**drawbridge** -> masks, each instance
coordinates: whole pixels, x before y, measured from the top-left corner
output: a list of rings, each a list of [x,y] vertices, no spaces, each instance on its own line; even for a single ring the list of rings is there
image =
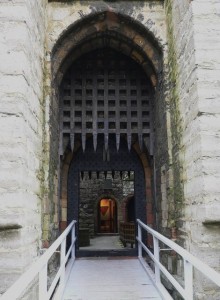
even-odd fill
[[[46,250],[44,254],[33,263],[30,267],[0,298],[0,300],[36,299],[43,300],[123,300],[164,299],[169,300],[173,298],[165,283],[168,282],[184,300],[194,300],[194,278],[195,272],[200,272],[210,280],[219,290],[220,284],[220,274],[198,259],[177,244],[146,225],[138,219],[137,222],[138,234],[136,238],[137,242],[138,253],[137,257],[101,257],[79,258],[75,257],[76,240],[75,229],[76,221],[72,221],[66,229],[54,243]],[[176,255],[182,260],[182,276],[180,281],[175,274],[171,274],[163,260],[164,252],[171,252],[172,257]],[[48,271],[49,262],[53,255],[58,255],[59,265],[56,272],[53,277],[49,276]],[[153,247],[146,246],[146,238],[151,238]]]

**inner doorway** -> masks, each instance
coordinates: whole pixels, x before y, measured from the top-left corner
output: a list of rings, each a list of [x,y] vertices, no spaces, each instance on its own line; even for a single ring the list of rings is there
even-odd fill
[[[116,201],[113,199],[102,199],[99,201],[98,208],[98,232],[101,233],[116,233],[117,231],[117,208]]]

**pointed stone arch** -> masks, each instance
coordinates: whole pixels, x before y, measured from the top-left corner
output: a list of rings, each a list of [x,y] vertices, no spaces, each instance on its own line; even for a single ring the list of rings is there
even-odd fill
[[[162,77],[163,67],[163,56],[162,45],[144,25],[128,16],[118,13],[110,11],[104,11],[84,17],[66,28],[59,37],[51,53],[51,68],[52,72],[51,76],[52,86],[52,95],[51,105],[53,112],[51,118],[53,126],[51,137],[52,140],[57,140],[59,129],[59,124],[53,123],[54,121],[59,119],[59,87],[69,66],[81,56],[93,50],[102,48],[107,46],[110,48],[118,51],[135,61],[144,71],[155,92],[155,96],[158,101],[163,95]],[[153,216],[154,205],[153,204],[152,177],[152,157],[146,147],[142,153],[137,142],[132,147],[138,154],[142,162],[145,176],[147,201],[146,207],[149,223],[153,224],[155,220]],[[60,176],[58,176],[59,186],[59,193],[64,212],[66,210],[67,202],[67,181],[70,162],[76,154],[71,152],[68,146],[63,155],[59,160]],[[60,218],[65,226],[67,218]],[[80,143],[76,145],[76,151],[81,145]],[[62,215],[66,216],[67,212]]]
[[[162,49],[162,45],[158,42],[150,31],[139,22],[126,15],[124,15],[111,11],[105,11],[89,15],[69,26],[59,37],[52,50],[52,61],[53,79],[58,80],[59,84],[68,67],[68,65],[82,55],[98,48],[101,48],[107,45],[130,57],[139,63],[149,77],[153,85],[156,86],[159,73],[162,71],[162,58],[163,54]]]

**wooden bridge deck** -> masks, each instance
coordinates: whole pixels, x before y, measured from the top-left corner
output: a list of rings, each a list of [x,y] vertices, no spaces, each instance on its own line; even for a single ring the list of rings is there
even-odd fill
[[[63,300],[143,300],[150,299],[157,300],[162,299],[160,295],[137,258],[88,258],[86,259],[77,259],[73,266],[68,280],[66,286],[63,298]]]

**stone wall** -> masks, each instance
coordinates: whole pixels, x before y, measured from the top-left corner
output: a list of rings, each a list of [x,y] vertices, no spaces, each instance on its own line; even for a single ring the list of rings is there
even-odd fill
[[[190,215],[188,211],[187,216],[192,220],[191,229],[194,232],[201,230],[200,240],[197,235],[192,237],[195,247],[203,245],[201,251],[209,245],[213,250],[213,254],[208,257],[205,253],[201,253],[202,260],[203,258],[211,265],[216,267],[215,252],[220,245],[218,241],[220,236],[216,231],[220,223],[220,216],[219,212],[220,206],[219,200],[220,194],[219,184],[220,176],[220,159],[219,155],[220,143],[219,137],[220,121],[220,58],[219,54],[220,48],[220,1],[213,0],[209,1],[193,1],[192,4],[194,39],[196,75],[197,101],[197,108],[194,115],[196,125],[199,130],[198,137],[198,142],[194,157],[196,164],[192,172],[198,178],[197,187],[193,196],[188,190],[186,195],[193,199]]]
[[[100,172],[99,180],[98,178],[97,180],[96,173],[93,172],[90,180],[88,173],[85,173],[85,177],[80,180],[80,190],[79,213],[79,227],[84,228],[89,228],[90,232],[90,237],[93,237],[98,231],[98,205],[99,201],[103,198],[108,198],[112,199],[116,201],[117,213],[117,220],[118,224],[117,228],[119,228],[119,224],[121,221],[125,221],[124,211],[126,204],[127,197],[134,195],[134,181],[131,181],[125,178],[126,172],[124,178],[120,179],[120,172],[115,172],[114,180],[109,171],[106,178],[106,179],[111,181],[111,186],[107,189],[108,186],[105,187],[105,177],[103,172]]]
[[[193,188],[187,190],[186,196],[190,201],[186,214],[187,221],[190,223],[189,230],[191,234],[188,241],[191,241],[190,250],[211,266],[220,272],[220,265],[216,262],[219,261],[220,235],[219,227],[220,223],[220,204],[219,200],[220,194],[219,184],[220,180],[220,158],[219,154],[220,146],[220,84],[220,2],[215,0],[207,1],[195,1],[191,2],[193,17],[194,42],[195,50],[196,81],[197,95],[196,99],[197,105],[194,117],[194,123],[199,131],[196,138],[197,144],[194,150],[193,159],[195,160],[194,167],[190,166],[190,171],[194,174],[196,185],[195,192]],[[219,299],[220,293],[213,293],[213,287],[198,275],[197,288],[197,294],[200,299],[205,299],[204,291],[208,290],[209,295],[209,299]]]
[[[171,100],[173,104],[173,111],[179,114],[173,114],[172,122],[175,127],[173,131],[173,156],[178,158],[177,166],[179,170],[180,194],[174,193],[174,198],[177,203],[177,208],[182,211],[181,222],[183,226],[179,233],[182,237],[188,250],[211,266],[219,270],[219,264],[215,264],[219,259],[219,205],[219,191],[218,187],[219,177],[219,116],[220,106],[219,102],[220,90],[219,77],[220,73],[219,68],[220,59],[218,54],[220,46],[220,17],[219,13],[220,7],[218,1],[165,1],[168,26],[168,43],[170,55],[170,78],[173,89]],[[204,292],[209,293],[209,299],[218,299],[219,295],[214,293],[213,289],[200,275],[196,274],[196,299],[205,299]]]
[[[1,167],[0,172],[0,293],[7,289],[32,261],[34,257],[38,255],[39,243],[41,235],[41,185],[40,174],[42,150],[43,104],[43,80],[45,25],[45,10],[46,1],[42,0],[34,1],[25,0],[15,1],[2,0],[0,7],[0,54],[1,58],[0,69],[0,160]]]
[[[184,163],[183,159],[184,153],[184,146],[186,142],[184,135],[185,126],[188,124],[188,115],[191,93],[190,89],[188,93],[184,90],[186,84],[190,85],[191,82],[189,77],[192,66],[191,60],[193,59],[190,48],[192,35],[190,10],[187,10],[188,6],[187,1],[165,1],[165,7],[167,19],[168,52],[168,56],[169,96],[170,119],[171,133],[171,144],[170,151],[172,151],[173,190],[171,192],[173,195],[173,200],[168,208],[168,212],[169,221],[178,231],[179,242],[184,243],[185,239],[184,207],[185,203],[184,199],[183,170]],[[162,176],[163,184],[162,182],[163,190],[169,180],[166,176],[165,167]]]

